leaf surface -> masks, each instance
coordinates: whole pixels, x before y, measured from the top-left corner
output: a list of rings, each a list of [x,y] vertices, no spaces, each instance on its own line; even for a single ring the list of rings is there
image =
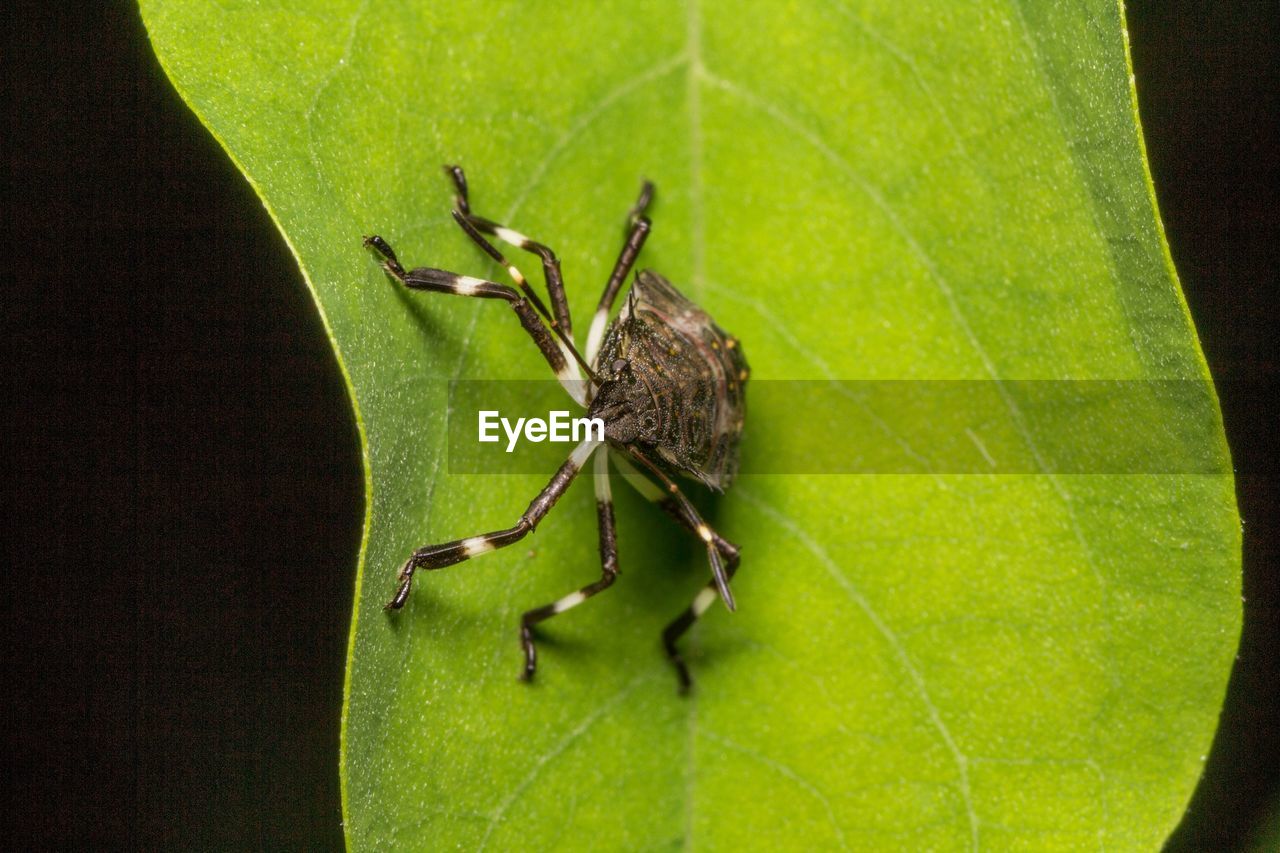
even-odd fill
[[[362,234],[382,233],[406,263],[500,276],[451,223],[443,162],[466,165],[475,209],[552,245],[562,258],[578,332],[585,331],[642,175],[660,188],[643,265],[662,271],[743,340],[756,380],[968,379],[993,383],[1016,435],[984,451],[1040,459],[1053,442],[1002,383],[1026,379],[1208,379],[1157,220],[1136,119],[1121,13],[1116,4],[811,2],[744,7],[726,2],[375,4],[353,0],[195,4],[143,0],[143,19],[172,82],[253,183],[297,256],[348,380],[364,442],[369,504],[353,621],[341,763],[347,836],[352,847],[856,848],[1153,848],[1171,831],[1189,797],[1211,739],[1240,628],[1240,532],[1218,412],[1211,394],[1170,417],[1206,435],[1217,473],[958,475],[917,446],[918,474],[749,476],[708,506],[719,529],[744,548],[735,615],[714,608],[688,642],[697,688],[680,699],[657,636],[707,578],[702,556],[656,510],[617,485],[622,577],[614,589],[546,626],[537,684],[519,685],[518,614],[592,580],[599,571],[590,485],[580,482],[521,546],[418,579],[410,604],[393,619],[380,612],[401,562],[414,547],[509,526],[549,475],[450,475],[445,445],[448,379],[546,377],[545,364],[501,304],[398,290],[359,243]],[[844,425],[811,421],[800,398],[751,410],[743,469],[764,466],[771,436],[840,444]]]

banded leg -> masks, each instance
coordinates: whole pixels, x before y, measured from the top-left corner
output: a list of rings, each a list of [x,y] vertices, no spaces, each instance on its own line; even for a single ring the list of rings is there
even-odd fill
[[[521,678],[527,681],[533,678],[536,668],[536,650],[533,638],[533,626],[551,617],[569,610],[612,585],[619,574],[615,521],[609,480],[608,461],[609,457],[607,445],[596,452],[594,473],[602,573],[600,579],[551,603],[525,612],[521,620],[521,642],[525,657],[525,665]]]
[[[553,329],[560,329],[566,339],[572,340],[571,319],[562,277],[560,261],[550,248],[514,230],[472,213],[470,209],[468,187],[464,171],[459,165],[445,166],[445,171],[452,179],[457,193],[455,197],[455,217],[460,217],[459,222],[465,221],[478,231],[494,236],[511,245],[539,256],[542,262],[546,285],[552,305],[553,314],[549,316]],[[469,230],[467,234],[508,270],[518,281],[523,282],[523,277],[490,245]]]
[[[546,487],[536,496],[513,527],[469,538],[421,548],[411,555],[399,572],[397,593],[385,606],[385,610],[399,610],[407,601],[415,571],[419,569],[432,570],[444,568],[517,542],[533,531],[571,484],[600,442],[589,440],[578,445],[557,471]]]
[[[675,642],[688,631],[719,596],[717,583],[713,579],[698,593],[687,608],[664,629],[662,636],[664,649],[676,669],[682,694],[690,689],[692,681],[686,664]],[[684,514],[679,503],[631,465],[627,459],[618,454],[614,459],[622,475],[642,496],[658,505],[663,511],[692,532],[697,533],[696,521]],[[726,580],[732,579],[740,564],[740,552],[736,546],[712,530],[713,542],[724,558]]]
[[[703,519],[675,482],[634,446],[628,448],[631,457],[640,462],[659,483],[672,503],[672,509],[663,508],[678,521],[701,539],[705,544],[714,582],[727,609],[732,612],[736,607],[728,582],[721,556],[721,545],[727,545],[735,555],[737,549],[717,534]]]
[[[654,193],[654,185],[647,180],[642,183],[640,194],[635,204],[629,213],[627,223],[627,236],[599,302],[589,330],[585,351],[586,361],[594,363],[607,328],[608,318],[622,284],[635,263],[637,257],[651,229],[651,224],[645,213]]]
[[[665,627],[662,633],[663,646],[669,659],[676,669],[681,693],[687,693],[692,685],[692,680],[686,663],[676,644],[677,640],[684,635],[719,597],[715,581],[711,581],[697,594],[686,609],[675,619]],[[727,558],[726,569],[727,578],[732,579],[739,566],[738,554],[735,548],[732,559]]]
[[[624,479],[643,497],[656,505],[670,517],[690,532],[700,536],[695,521],[682,514],[681,505],[665,491],[638,470],[620,453],[611,457]],[[726,562],[726,569],[731,563],[736,566],[739,550],[736,545],[720,536],[715,530],[711,529],[713,540]]]
[[[508,260],[502,253],[480,234],[469,219],[457,210],[453,210],[453,215],[456,222],[469,237],[505,269],[537,311],[545,318],[558,340],[558,344],[572,368],[576,380],[579,365],[596,382],[596,377],[594,372],[576,348],[571,337],[567,336],[559,323],[548,311],[518,268]]]
[[[375,235],[364,238],[364,245],[377,251],[383,258],[383,268],[392,276],[409,288],[478,298],[501,299],[507,301],[516,314],[522,326],[534,341],[562,385],[578,403],[586,406],[586,393],[576,365],[569,361],[540,318],[529,300],[510,286],[434,268],[419,267],[406,271],[399,261],[392,247],[380,236]]]

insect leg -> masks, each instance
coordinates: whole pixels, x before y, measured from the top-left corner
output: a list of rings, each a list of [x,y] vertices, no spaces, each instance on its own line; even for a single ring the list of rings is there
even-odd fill
[[[596,453],[594,473],[599,534],[599,547],[602,570],[600,579],[551,603],[525,612],[521,620],[521,642],[525,657],[525,665],[522,675],[523,680],[531,680],[536,670],[536,652],[532,630],[534,625],[572,608],[612,585],[619,574],[615,521],[609,479],[608,462],[608,447],[603,447]]]
[[[611,458],[621,474],[633,488],[645,498],[655,504],[669,516],[691,533],[698,535],[696,522],[683,514],[680,504],[665,491],[640,472],[622,454],[614,454]],[[735,567],[738,560],[739,548],[712,529],[713,541],[726,561],[726,568],[732,563]]]
[[[676,668],[681,693],[686,693],[691,688],[692,682],[687,666],[675,642],[686,633],[701,616],[719,597],[715,581],[711,581],[696,595],[688,607],[675,619],[665,627],[662,634],[663,644],[669,659]],[[739,565],[736,551],[734,558],[726,563],[726,577],[732,579]]]
[[[693,505],[675,483],[655,464],[632,446],[629,450],[631,456],[642,463],[660,483],[674,504],[676,513],[671,513],[705,543],[711,571],[717,589],[728,610],[732,611],[737,608],[730,590],[719,543],[726,543],[702,518]]]
[[[383,608],[387,610],[401,609],[407,600],[414,574],[417,569],[433,570],[447,567],[491,551],[513,544],[532,532],[574,480],[591,454],[599,445],[598,441],[589,440],[578,445],[544,488],[533,500],[513,527],[473,537],[420,548],[411,555],[399,572],[397,593]]]
[[[511,287],[502,284],[438,269],[422,267],[406,271],[389,244],[378,235],[365,237],[364,244],[376,250],[384,259],[384,269],[408,288],[481,298],[501,299],[507,301],[515,312],[522,326],[534,341],[560,382],[574,399],[582,405],[586,406],[586,390],[577,369],[554,340],[528,299]]]
[[[452,216],[466,234],[495,260],[504,267],[523,292],[528,300],[547,321],[558,340],[560,347],[567,359],[574,362],[572,366],[576,377],[579,364],[594,381],[594,372],[576,348],[570,335],[548,311],[518,268],[479,233],[470,218],[455,209]]]
[[[624,279],[631,270],[651,228],[651,224],[645,213],[654,193],[654,185],[646,180],[642,184],[638,199],[628,215],[627,226],[627,236],[599,302],[589,330],[585,351],[587,363],[594,363],[607,328],[608,318]]]
[[[717,582],[713,579],[698,593],[687,608],[664,629],[662,636],[665,651],[677,671],[681,692],[687,692],[692,684],[687,666],[676,644],[677,640],[686,633],[719,596]],[[680,524],[693,532],[697,533],[697,521],[683,514],[680,504],[666,492],[641,473],[624,457],[619,454],[613,457],[621,474],[642,496],[656,504]],[[740,565],[740,553],[736,546],[712,530],[713,542],[724,558],[726,581],[732,578]]]
[[[566,337],[572,340],[571,319],[562,277],[560,261],[550,248],[529,238],[522,234],[483,217],[473,214],[470,209],[467,183],[462,167],[448,164],[444,169],[453,181],[457,192],[455,199],[455,217],[470,224],[475,230],[492,235],[509,244],[539,256],[542,262],[545,280],[553,311],[552,326],[561,329]],[[523,282],[523,277],[485,241],[472,231],[467,234],[492,256],[506,267],[519,282]]]

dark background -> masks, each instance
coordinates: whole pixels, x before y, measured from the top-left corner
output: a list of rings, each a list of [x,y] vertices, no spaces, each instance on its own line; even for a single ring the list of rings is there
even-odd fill
[[[0,847],[337,847],[342,843],[336,761],[347,624],[364,501],[357,437],[339,374],[293,259],[251,189],[166,83],[132,6],[87,4],[76,10],[8,3],[3,17],[4,173],[4,557],[4,745],[8,784]],[[1276,577],[1279,505],[1271,389],[1276,388],[1280,159],[1280,10],[1275,3],[1143,1],[1130,4],[1129,27],[1148,150],[1171,249],[1221,397],[1245,525],[1245,630],[1224,714],[1204,778],[1170,847],[1175,850],[1238,849],[1280,799],[1280,583]]]

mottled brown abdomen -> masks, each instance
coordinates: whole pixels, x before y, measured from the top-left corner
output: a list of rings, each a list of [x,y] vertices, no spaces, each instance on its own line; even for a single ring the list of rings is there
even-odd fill
[[[720,328],[705,311],[679,293],[664,277],[650,271],[641,271],[636,278],[622,312],[607,334],[596,362],[600,373],[608,378],[593,401],[592,412],[606,421],[606,432],[613,440],[652,448],[665,463],[718,491],[729,486],[738,469],[738,444],[745,417],[745,387],[750,371],[738,340]],[[614,421],[617,427],[610,436],[609,422]]]

